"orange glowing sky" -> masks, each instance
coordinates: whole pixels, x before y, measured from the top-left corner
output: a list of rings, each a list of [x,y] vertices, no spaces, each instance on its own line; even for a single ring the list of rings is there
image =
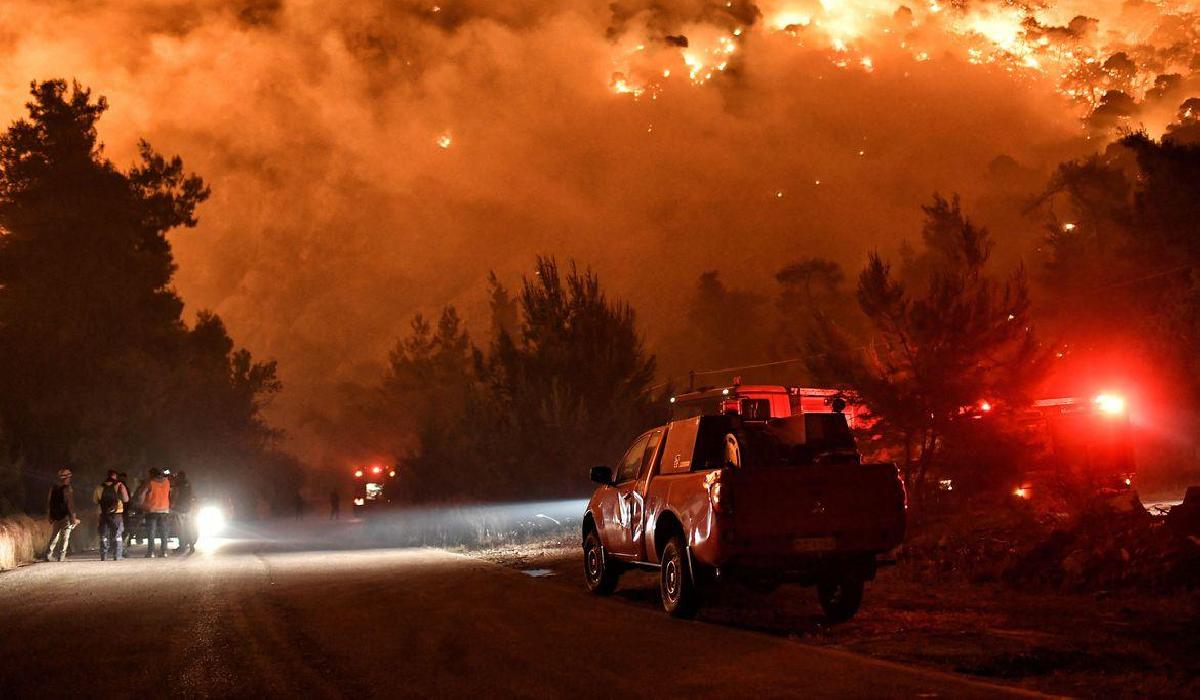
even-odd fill
[[[739,286],[766,289],[776,268],[801,255],[824,255],[856,267],[872,246],[888,250],[915,233],[920,204],[934,191],[962,193],[968,209],[991,225],[1013,259],[1041,230],[1019,216],[1020,204],[1058,161],[1097,150],[1122,126],[1161,131],[1197,88],[1197,21],[1189,2],[888,2],[884,0],[673,1],[562,3],[528,0],[410,2],[287,0],[126,1],[11,0],[0,6],[0,113],[16,118],[31,78],[74,77],[111,100],[100,132],[114,161],[130,162],[138,136],[183,159],[214,188],[197,229],[174,234],[178,288],[191,308],[215,308],[238,340],[260,356],[278,358],[288,391],[276,410],[286,426],[300,433],[338,382],[371,378],[413,312],[452,303],[479,322],[485,314],[484,279],[491,268],[514,284],[538,251],[579,258],[638,309],[651,344],[666,336],[698,273],[714,267]]]

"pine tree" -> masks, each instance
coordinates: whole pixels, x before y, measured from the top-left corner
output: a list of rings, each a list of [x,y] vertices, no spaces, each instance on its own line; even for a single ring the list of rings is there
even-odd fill
[[[874,428],[898,448],[906,483],[919,503],[940,450],[977,414],[982,400],[997,410],[1012,411],[1024,407],[1045,363],[1030,322],[1027,283],[1020,270],[1001,284],[984,273],[992,246],[986,229],[976,227],[962,213],[957,201],[937,197],[925,210],[923,274],[912,281],[915,291],[895,276],[889,263],[876,253],[859,275],[857,299],[870,324],[869,343],[865,353],[828,323],[810,344],[810,365],[818,376],[843,382],[856,390],[878,422]]]

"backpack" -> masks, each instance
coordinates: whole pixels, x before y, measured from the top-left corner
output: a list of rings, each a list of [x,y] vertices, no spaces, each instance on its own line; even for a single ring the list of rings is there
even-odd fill
[[[116,486],[118,482],[105,482],[102,486],[100,498],[100,506],[103,513],[110,514],[114,514],[118,512],[121,502]]]

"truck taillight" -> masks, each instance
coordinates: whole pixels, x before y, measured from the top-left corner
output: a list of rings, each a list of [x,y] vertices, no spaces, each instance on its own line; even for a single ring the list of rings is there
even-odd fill
[[[728,513],[732,511],[732,496],[728,484],[722,482],[720,470],[716,470],[709,473],[705,479],[705,485],[712,508],[715,512]]]

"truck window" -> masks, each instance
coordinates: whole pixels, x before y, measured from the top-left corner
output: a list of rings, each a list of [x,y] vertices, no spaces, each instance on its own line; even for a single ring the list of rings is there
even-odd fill
[[[704,416],[700,420],[697,432],[695,449],[691,467],[691,471],[702,471],[723,468],[725,464],[725,437],[733,428],[733,420],[728,416]]]
[[[771,403],[770,399],[742,399],[740,407],[740,413],[743,419],[748,420],[766,420],[771,418]]]
[[[673,405],[671,411],[671,420],[683,420],[688,418],[721,413],[722,398],[718,396],[699,399],[687,400]]]
[[[662,440],[663,434],[663,430],[656,430],[649,435],[645,450],[641,467],[638,473],[638,478],[643,478],[652,466],[657,454],[659,446]]]
[[[817,462],[858,464],[859,458],[854,440],[843,414],[833,413],[808,413],[801,416],[770,420],[765,424],[748,424],[739,434],[742,462],[751,466],[798,466]]]
[[[638,476],[645,454],[649,435],[644,435],[635,442],[626,452],[618,466],[614,482],[620,483],[634,479]]]

